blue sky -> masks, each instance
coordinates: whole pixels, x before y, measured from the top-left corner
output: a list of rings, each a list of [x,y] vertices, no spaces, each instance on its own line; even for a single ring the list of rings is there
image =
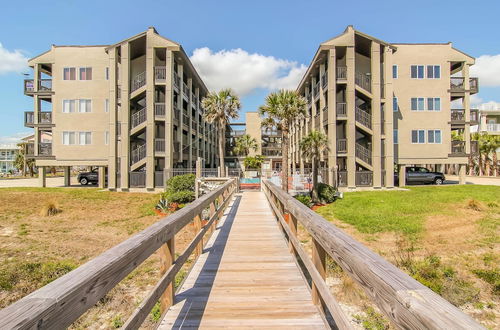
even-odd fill
[[[500,106],[500,84],[500,44],[498,40],[500,1],[486,0],[473,2],[460,0],[447,1],[423,0],[417,3],[403,0],[395,1],[313,1],[278,0],[230,1],[222,0],[184,1],[144,0],[140,1],[53,0],[44,2],[36,1],[6,1],[1,5],[0,38],[0,89],[0,141],[8,141],[10,136],[31,131],[23,126],[23,111],[32,110],[32,99],[23,95],[22,86],[23,72],[31,72],[18,64],[20,59],[34,56],[49,49],[51,44],[110,44],[155,26],[159,33],[182,44],[189,56],[198,48],[195,62],[203,68],[218,64],[218,76],[210,79],[210,84],[215,87],[232,82],[242,91],[243,111],[254,111],[262,102],[269,90],[278,87],[293,87],[321,42],[339,34],[350,24],[359,30],[389,42],[453,42],[455,47],[481,60],[477,73],[480,78],[480,92],[473,102],[478,104],[489,102],[490,107]],[[255,64],[260,70],[253,70],[249,63]],[[241,76],[245,76],[246,80],[235,80]]]

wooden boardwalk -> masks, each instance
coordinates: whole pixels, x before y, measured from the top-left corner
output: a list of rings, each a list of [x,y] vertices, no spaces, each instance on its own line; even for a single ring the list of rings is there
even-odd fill
[[[302,328],[313,329],[317,328],[324,329],[325,325],[317,307],[313,304],[310,291],[291,254],[263,192],[245,192],[237,196],[228,208],[216,231],[207,244],[204,250],[178,292],[175,303],[169,310],[159,326],[160,329],[224,328],[270,328],[295,329]]]

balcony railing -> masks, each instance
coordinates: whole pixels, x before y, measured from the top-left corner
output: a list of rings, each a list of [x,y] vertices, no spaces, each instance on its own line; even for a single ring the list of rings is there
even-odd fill
[[[166,81],[166,66],[156,66],[154,69],[154,73],[155,81],[158,82],[162,82]]]
[[[471,109],[470,112],[470,122],[475,122],[475,123],[479,122],[479,111],[476,109]]]
[[[368,73],[366,73],[356,72],[355,79],[355,84],[369,92],[371,92],[371,75]]]
[[[180,78],[176,72],[174,72],[174,87],[178,88],[179,90],[180,82]]]
[[[147,116],[146,112],[146,108],[143,108],[133,114],[131,118],[131,127],[134,128],[146,121],[146,116]]]
[[[340,153],[346,153],[347,151],[347,139],[337,139],[337,152]]]
[[[155,112],[155,116],[160,117],[164,117],[165,115],[165,103],[155,103],[154,106]]]
[[[187,126],[189,126],[189,116],[185,113],[183,113],[183,124]]]
[[[451,121],[460,121],[460,122],[465,120],[465,110],[463,109],[452,109],[451,112]]]
[[[180,110],[176,108],[175,110],[174,108],[174,118],[175,120],[179,120],[180,118]]]
[[[487,132],[494,133],[499,133],[500,131],[500,124],[494,123],[488,123],[487,122],[486,127]]]
[[[133,187],[145,187],[146,185],[146,172],[144,171],[140,171],[136,172],[130,172],[130,186]]]
[[[338,174],[338,186],[343,187],[347,186],[348,171],[339,171]]]
[[[38,124],[52,124],[52,112],[39,112],[38,120]],[[35,125],[34,112],[25,112],[25,125]]]
[[[325,74],[324,72],[321,78],[322,86],[323,89],[326,89],[328,82],[328,76],[326,71]]]
[[[142,72],[134,77],[131,82],[131,92],[133,92],[137,90],[146,85],[146,72]]]
[[[314,125],[316,130],[319,130],[320,126],[320,113],[317,113],[314,118]]]
[[[25,126],[28,125],[33,125],[34,123],[34,112],[25,112],[24,121]]]
[[[180,142],[176,141],[174,143],[174,152],[179,152],[180,146]]]
[[[318,95],[319,97],[319,88],[320,86],[319,81],[318,84],[317,82],[313,88],[313,92],[315,99]]]
[[[39,79],[38,83],[38,87],[36,90],[35,86],[34,79],[26,79],[24,82],[24,92],[28,94],[30,93],[39,92],[51,92],[52,90],[52,79]]]
[[[463,77],[451,77],[450,80],[450,88],[451,92],[464,92],[465,90],[465,78]],[[469,78],[469,91],[474,94],[478,92],[478,78]]]
[[[371,150],[365,147],[358,143],[356,143],[355,151],[356,155],[356,157],[367,163],[371,165],[372,163],[372,157]]]
[[[460,155],[465,153],[465,141],[458,141],[454,140],[456,141],[451,141],[451,154],[460,154]]]
[[[373,172],[369,171],[357,171],[355,177],[356,175],[355,180],[356,186],[372,186],[373,184]]]
[[[347,67],[344,67],[340,66],[336,68],[336,75],[337,79],[342,80],[348,79],[347,78]]]
[[[356,121],[368,128],[371,129],[372,127],[372,118],[370,113],[357,107],[356,108],[355,114],[356,120]]]
[[[131,151],[131,160],[130,158],[131,165],[132,165],[138,162],[146,157],[146,144],[142,144]]]
[[[187,97],[189,97],[190,93],[190,89],[188,88],[187,84],[183,82],[183,87],[184,95]]]
[[[341,117],[343,118],[347,117],[347,107],[346,103],[337,103],[336,106],[336,111],[337,117]]]
[[[155,152],[165,152],[165,139],[163,138],[155,138]]]
[[[38,156],[52,156],[52,143],[39,143],[38,150]]]
[[[325,106],[322,111],[323,113],[323,125],[327,125],[328,123],[328,108],[329,107]]]

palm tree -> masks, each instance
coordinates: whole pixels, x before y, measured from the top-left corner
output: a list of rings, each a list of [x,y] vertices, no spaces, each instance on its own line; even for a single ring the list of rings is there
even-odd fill
[[[306,107],[307,103],[306,99],[294,91],[286,90],[279,90],[281,91],[270,93],[265,99],[266,104],[259,107],[259,112],[264,118],[262,121],[262,127],[281,129],[282,133],[282,189],[288,192],[288,169],[289,171],[288,160],[289,134],[292,125],[296,120],[300,120],[304,118],[306,111]]]
[[[19,148],[16,154],[16,156],[14,162],[14,166],[23,173],[23,176],[26,176],[26,167],[29,171],[32,178],[34,175],[34,170],[35,162],[33,158],[28,158],[26,155],[27,143],[23,142],[16,145],[19,147]]]
[[[485,134],[483,137],[482,149],[485,155],[485,175],[489,176],[493,173],[495,177],[497,174],[498,162],[496,150],[500,147],[500,138],[497,136],[489,135]],[[492,154],[492,160],[491,158],[493,164],[490,163],[490,154]],[[494,167],[491,170],[491,165]]]
[[[220,161],[219,163],[221,176],[226,176],[224,159],[225,143],[225,131],[230,119],[238,118],[238,112],[241,108],[241,104],[238,96],[234,94],[231,89],[224,89],[218,92],[210,92],[202,101],[202,105],[205,110],[204,118],[210,123],[215,123],[217,128],[218,138],[219,157]]]
[[[500,136],[491,136],[492,157],[493,163],[493,174],[495,177],[499,175],[500,167],[498,163],[498,158],[497,151],[500,147]]]
[[[313,176],[312,181],[313,182],[312,197],[313,202],[319,202],[318,193],[318,172],[320,156],[325,150],[327,151],[329,150],[328,143],[328,139],[326,135],[316,130],[314,130],[306,136],[302,138],[299,145],[303,156],[310,159],[312,163],[313,172],[312,173]]]
[[[256,139],[252,137],[248,134],[246,134],[237,138],[235,142],[235,146],[233,150],[236,155],[240,155],[247,156],[252,148],[255,152],[257,150],[258,146]]]
[[[471,149],[471,151],[469,155],[469,175],[475,175],[475,156],[478,155],[480,160],[479,146],[480,134],[476,132],[471,134],[471,142],[475,141],[476,143],[477,141],[477,149],[476,153],[473,153]]]

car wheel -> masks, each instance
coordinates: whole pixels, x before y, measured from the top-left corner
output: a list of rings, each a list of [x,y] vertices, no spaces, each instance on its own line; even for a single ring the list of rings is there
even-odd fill
[[[436,185],[440,185],[443,184],[443,179],[439,178],[436,178],[434,182]]]
[[[87,178],[82,178],[80,181],[81,185],[87,185],[88,183],[88,182]]]

